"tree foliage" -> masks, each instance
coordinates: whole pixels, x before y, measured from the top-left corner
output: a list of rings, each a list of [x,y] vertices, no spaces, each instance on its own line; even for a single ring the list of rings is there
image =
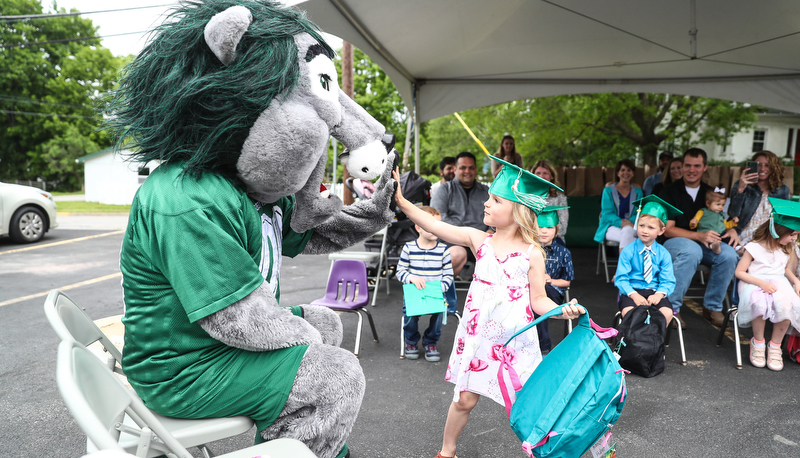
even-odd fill
[[[82,165],[77,168],[74,159],[111,145],[111,140],[98,128],[101,123],[102,98],[115,84],[121,61],[101,46],[99,39],[59,42],[63,40],[95,36],[97,30],[90,20],[75,16],[0,22],[0,102],[0,115],[4,121],[0,125],[0,179],[41,179],[63,183],[70,188],[79,187],[82,182]],[[39,0],[0,0],[0,8],[4,15],[30,15],[44,13]]]
[[[668,150],[678,153],[690,147],[712,141],[722,145],[726,144],[731,134],[751,128],[756,119],[756,108],[739,103],[698,97],[663,94],[607,93],[603,94],[569,95],[515,101],[467,111],[460,114],[492,153],[497,151],[504,134],[514,135],[518,150],[523,156],[527,165],[539,159],[547,159],[558,165],[608,166],[623,158],[632,158],[640,153],[644,163],[655,165],[658,152]],[[441,157],[455,154],[462,150],[480,151],[453,116],[446,116],[426,123],[424,134],[422,166],[433,170]]]

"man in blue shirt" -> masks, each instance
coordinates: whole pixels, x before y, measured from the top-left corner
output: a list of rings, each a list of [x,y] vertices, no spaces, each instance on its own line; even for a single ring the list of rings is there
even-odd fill
[[[620,254],[615,279],[615,285],[619,289],[620,295],[618,304],[623,316],[635,306],[652,305],[657,306],[669,324],[672,320],[673,314],[671,303],[667,298],[673,291],[676,284],[671,255],[656,239],[665,232],[668,217],[682,213],[656,196],[650,195],[634,203],[637,208],[636,226],[638,239],[624,248]]]
[[[656,173],[646,178],[643,185],[643,192],[645,197],[651,194],[653,189],[656,184],[662,182],[663,177],[663,173],[665,169],[669,163],[673,158],[672,153],[668,152],[662,152],[658,158],[659,163],[658,170]]]

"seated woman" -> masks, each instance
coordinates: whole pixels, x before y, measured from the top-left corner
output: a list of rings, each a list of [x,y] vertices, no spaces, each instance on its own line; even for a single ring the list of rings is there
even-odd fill
[[[683,158],[679,157],[671,160],[662,175],[662,181],[654,186],[651,194],[654,195],[659,196],[662,189],[678,179],[682,178],[683,168]]]
[[[778,157],[770,151],[765,150],[755,153],[751,160],[759,163],[758,173],[743,174],[732,186],[728,211],[729,218],[738,217],[738,224],[735,228],[739,235],[740,245],[743,246],[752,240],[756,229],[764,222],[768,220],[773,206],[768,202],[768,197],[787,200],[791,199],[791,193],[788,187],[783,183],[784,175],[783,165]]]
[[[530,170],[533,174],[560,187],[554,167],[548,160],[538,160]],[[556,237],[553,242],[565,247],[565,235],[567,231],[569,216],[569,211],[566,208],[557,210],[558,219],[559,223]],[[567,207],[567,198],[565,194],[551,187],[546,201],[548,207]]]
[[[632,203],[644,197],[641,189],[631,185],[635,170],[635,164],[630,159],[623,159],[616,164],[615,171],[615,183],[604,188],[601,201],[601,212],[599,226],[594,238],[596,242],[601,243],[606,240],[619,242],[619,251],[636,239],[636,230],[633,223],[635,216],[635,209]]]

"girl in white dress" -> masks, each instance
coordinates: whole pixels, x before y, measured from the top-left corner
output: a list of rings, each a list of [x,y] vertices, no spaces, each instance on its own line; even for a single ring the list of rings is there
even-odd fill
[[[544,253],[539,243],[536,217],[546,205],[545,198],[551,184],[532,174],[504,161],[494,158],[504,165],[489,190],[489,198],[484,204],[484,224],[497,229],[493,235],[470,227],[456,227],[436,219],[407,201],[398,186],[396,200],[398,207],[421,228],[436,235],[445,242],[469,247],[476,256],[475,272],[465,304],[463,318],[457,332],[445,379],[455,384],[454,397],[448,412],[442,447],[436,458],[455,457],[456,442],[480,396],[487,396],[505,406],[498,384],[497,376],[501,363],[513,368],[523,385],[542,359],[535,328],[517,337],[506,347],[501,347],[514,333],[533,320],[533,312],[542,315],[559,306],[546,297]],[[582,311],[572,304],[564,305],[562,319],[577,318]],[[508,393],[513,403],[515,393]]]
[[[757,229],[752,240],[744,246],[744,253],[736,269],[735,274],[739,281],[739,299],[738,314],[739,324],[743,326],[752,326],[754,335],[750,343],[750,361],[756,367],[766,367],[777,372],[783,368],[781,343],[790,326],[800,330],[800,282],[793,271],[790,260],[796,256],[794,249],[800,227],[800,222],[795,222],[780,214],[785,209],[775,208],[770,218]],[[773,323],[771,340],[767,346],[765,340],[765,324],[767,320]],[[800,205],[790,201],[791,207],[797,206],[800,212]]]

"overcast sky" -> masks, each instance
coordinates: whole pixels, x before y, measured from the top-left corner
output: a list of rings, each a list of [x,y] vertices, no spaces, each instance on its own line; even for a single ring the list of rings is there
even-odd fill
[[[95,26],[99,26],[98,36],[136,32],[135,34],[105,38],[101,43],[116,55],[138,54],[145,45],[145,32],[162,22],[170,6],[179,3],[171,0],[128,0],[124,1],[116,0],[57,0],[58,8],[64,8],[68,11],[73,8],[83,12],[111,10],[134,7],[154,6],[158,7],[126,11],[118,11],[85,15],[84,17],[92,20]],[[341,39],[326,34],[325,38],[333,48],[341,47]],[[46,13],[51,11],[49,1],[42,1]],[[296,4],[301,0],[281,0],[287,4]]]

